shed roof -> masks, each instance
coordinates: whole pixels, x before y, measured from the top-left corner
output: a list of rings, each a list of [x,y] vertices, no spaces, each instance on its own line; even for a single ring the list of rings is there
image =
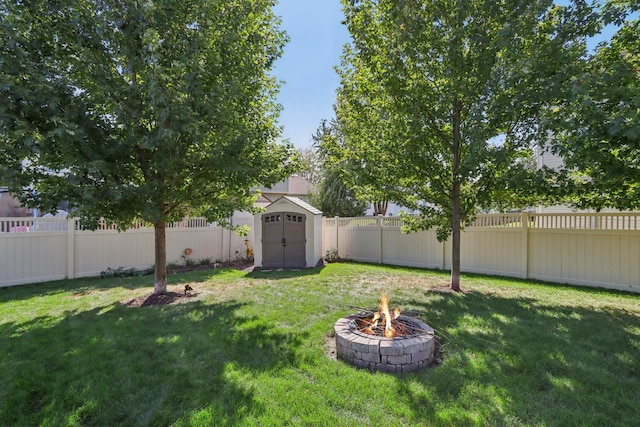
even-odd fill
[[[315,215],[322,215],[322,212],[316,208],[301,199],[297,197],[289,196],[282,196],[268,206],[270,206],[280,202],[284,199],[294,204]]]

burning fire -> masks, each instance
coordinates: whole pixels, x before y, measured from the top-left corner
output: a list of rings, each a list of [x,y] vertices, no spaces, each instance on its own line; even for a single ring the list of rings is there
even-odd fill
[[[398,322],[397,320],[401,313],[400,309],[396,307],[393,312],[390,311],[388,297],[386,293],[382,291],[379,304],[379,310],[370,318],[361,319],[366,326],[361,329],[362,332],[373,335],[378,335],[377,331],[381,331],[384,336],[388,338],[394,337],[400,335],[404,335],[405,331],[398,331],[398,328],[403,329],[403,325]]]

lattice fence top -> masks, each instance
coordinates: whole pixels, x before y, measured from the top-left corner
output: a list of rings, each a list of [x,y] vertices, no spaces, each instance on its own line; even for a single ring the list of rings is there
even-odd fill
[[[592,213],[523,213],[491,214],[479,214],[471,221],[463,225],[467,229],[482,227],[501,228],[562,229],[605,230],[635,231],[640,230],[640,212]],[[401,228],[404,220],[400,217],[382,217],[366,216],[368,217],[332,218],[324,218],[324,225],[328,227],[335,227],[337,222],[338,227],[357,228],[373,228],[380,227]]]
[[[72,227],[76,230],[84,230],[85,228],[80,220],[73,219],[50,217],[13,217],[11,218],[0,218],[0,232],[16,233],[31,232],[50,232],[67,231],[70,225],[71,221],[74,221]],[[184,220],[167,224],[167,228],[171,229],[184,228],[192,228],[215,227],[220,225],[214,222],[209,222],[204,218],[185,218]],[[153,224],[139,220],[134,222],[128,229],[140,229],[153,228]],[[97,230],[117,230],[116,224],[102,220],[99,224]],[[252,218],[234,218],[234,225],[253,225]]]

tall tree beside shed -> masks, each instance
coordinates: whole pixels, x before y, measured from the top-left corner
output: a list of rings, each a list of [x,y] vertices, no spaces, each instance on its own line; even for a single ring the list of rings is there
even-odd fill
[[[250,187],[275,183],[287,177],[291,147],[274,143],[280,132],[276,120],[279,108],[274,102],[278,84],[269,72],[287,40],[272,12],[272,0],[209,1],[205,0],[162,0],[134,1],[110,0],[34,0],[26,2],[0,1],[2,39],[0,59],[0,123],[2,180],[29,205],[51,210],[59,200],[67,199],[85,226],[95,227],[102,217],[124,230],[137,218],[153,223],[155,231],[155,293],[166,291],[165,226],[189,215],[204,215],[208,220],[224,222],[237,209],[251,209],[255,198]]]
[[[364,215],[367,208],[366,203],[357,197],[352,187],[345,182],[345,177],[349,175],[342,169],[344,165],[331,160],[327,147],[335,145],[342,137],[340,130],[333,119],[330,123],[323,119],[312,138],[315,151],[320,164],[320,176],[316,184],[309,194],[309,202],[323,212],[324,216],[330,217],[337,216],[349,217]]]
[[[460,258],[461,230],[465,222],[473,218],[478,207],[486,206],[506,191],[520,187],[522,179],[533,180],[523,160],[530,156],[532,139],[538,130],[537,123],[541,111],[561,95],[570,69],[565,66],[585,54],[585,35],[596,33],[599,26],[596,12],[582,0],[565,7],[555,6],[551,0],[470,0],[341,0],[353,42],[346,48],[339,71],[342,82],[337,101],[337,117],[344,135],[344,144],[337,151],[354,165],[354,179],[367,184],[380,184],[379,177],[393,177],[395,185],[389,188],[389,199],[420,212],[420,219],[406,221],[408,229],[415,230],[436,227],[439,240],[452,239],[451,289],[460,290]],[[371,139],[382,129],[375,123],[378,118],[384,118],[386,137]],[[370,167],[375,164],[378,170],[388,170],[382,174],[370,174]]]

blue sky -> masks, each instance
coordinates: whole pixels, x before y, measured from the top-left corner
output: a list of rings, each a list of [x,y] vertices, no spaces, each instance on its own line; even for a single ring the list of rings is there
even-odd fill
[[[274,8],[275,14],[282,17],[282,27],[287,33],[290,39],[289,43],[285,46],[283,55],[276,63],[274,74],[280,80],[284,81],[277,99],[283,107],[280,117],[280,124],[284,126],[283,138],[288,139],[298,148],[311,147],[311,137],[315,132],[323,118],[328,120],[333,117],[333,105],[335,101],[335,92],[340,83],[334,68],[339,64],[342,47],[349,39],[349,33],[341,23],[343,16],[339,0],[280,0],[278,5]]]
[[[287,139],[297,147],[304,148],[312,146],[311,139],[322,119],[330,119],[334,116],[333,107],[335,100],[335,92],[339,85],[339,79],[334,69],[339,63],[343,45],[348,42],[350,38],[346,27],[342,25],[343,16],[340,0],[280,0],[274,9],[275,13],[282,18],[282,27],[287,33],[290,39],[281,58],[275,63],[274,75],[283,82],[277,101],[283,106],[279,122],[284,127],[283,138]],[[599,41],[610,38],[615,28],[609,27],[604,33],[589,43],[591,49]]]

